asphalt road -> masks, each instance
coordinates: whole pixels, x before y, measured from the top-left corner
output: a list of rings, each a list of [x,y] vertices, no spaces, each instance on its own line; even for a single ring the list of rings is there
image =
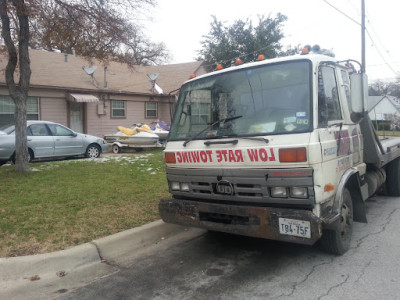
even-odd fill
[[[400,291],[400,211],[400,198],[374,197],[367,201],[369,224],[355,223],[351,248],[344,256],[334,256],[323,253],[318,246],[304,246],[216,233],[208,233],[179,245],[136,261],[131,266],[120,266],[120,271],[67,294],[61,295],[59,299],[325,299],[399,299]]]

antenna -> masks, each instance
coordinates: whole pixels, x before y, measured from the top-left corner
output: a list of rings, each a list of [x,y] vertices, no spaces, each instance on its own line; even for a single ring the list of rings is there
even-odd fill
[[[97,68],[96,66],[92,66],[88,67],[82,66],[82,68],[92,79],[92,81],[96,88],[98,88],[98,83],[96,79],[95,79],[93,75],[95,71]]]

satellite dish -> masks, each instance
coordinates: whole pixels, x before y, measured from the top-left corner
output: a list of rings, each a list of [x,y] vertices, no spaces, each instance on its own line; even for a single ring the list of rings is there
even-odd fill
[[[92,76],[95,71],[97,68],[96,66],[93,66],[89,67],[83,67],[83,69],[87,74]]]
[[[150,75],[147,76],[149,77],[151,81],[154,81],[158,78],[159,74],[160,73],[154,73]]]

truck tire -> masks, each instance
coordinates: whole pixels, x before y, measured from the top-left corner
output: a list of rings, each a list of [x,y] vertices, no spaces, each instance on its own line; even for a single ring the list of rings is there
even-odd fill
[[[389,196],[400,196],[400,161],[399,157],[388,164],[386,170],[387,179],[386,180],[386,194]]]
[[[349,248],[352,234],[353,218],[353,208],[351,196],[350,192],[346,187],[343,192],[343,203],[341,209],[341,213],[338,225],[335,229],[324,230],[321,239],[321,245],[324,250],[329,253],[337,255],[343,255]]]

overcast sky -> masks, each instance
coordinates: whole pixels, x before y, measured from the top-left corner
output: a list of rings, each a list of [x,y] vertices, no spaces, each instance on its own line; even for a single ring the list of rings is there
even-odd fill
[[[361,62],[361,0],[259,0],[234,1],[230,0],[203,0],[199,1],[177,0],[158,0],[158,6],[151,10],[152,21],[147,23],[147,34],[154,42],[165,42],[173,57],[171,63],[179,63],[192,61],[198,56],[196,51],[200,50],[202,37],[210,31],[211,15],[215,15],[219,21],[223,21],[228,25],[238,19],[244,20],[249,19],[253,20],[253,24],[257,26],[257,16],[262,15],[275,17],[278,12],[287,16],[288,20],[284,24],[283,31],[285,38],[281,41],[283,45],[311,45],[318,44],[323,48],[332,50],[338,59],[355,59]],[[399,34],[400,20],[400,0],[365,0],[366,10],[366,70],[370,80],[381,79],[393,79],[400,75],[400,38]]]

